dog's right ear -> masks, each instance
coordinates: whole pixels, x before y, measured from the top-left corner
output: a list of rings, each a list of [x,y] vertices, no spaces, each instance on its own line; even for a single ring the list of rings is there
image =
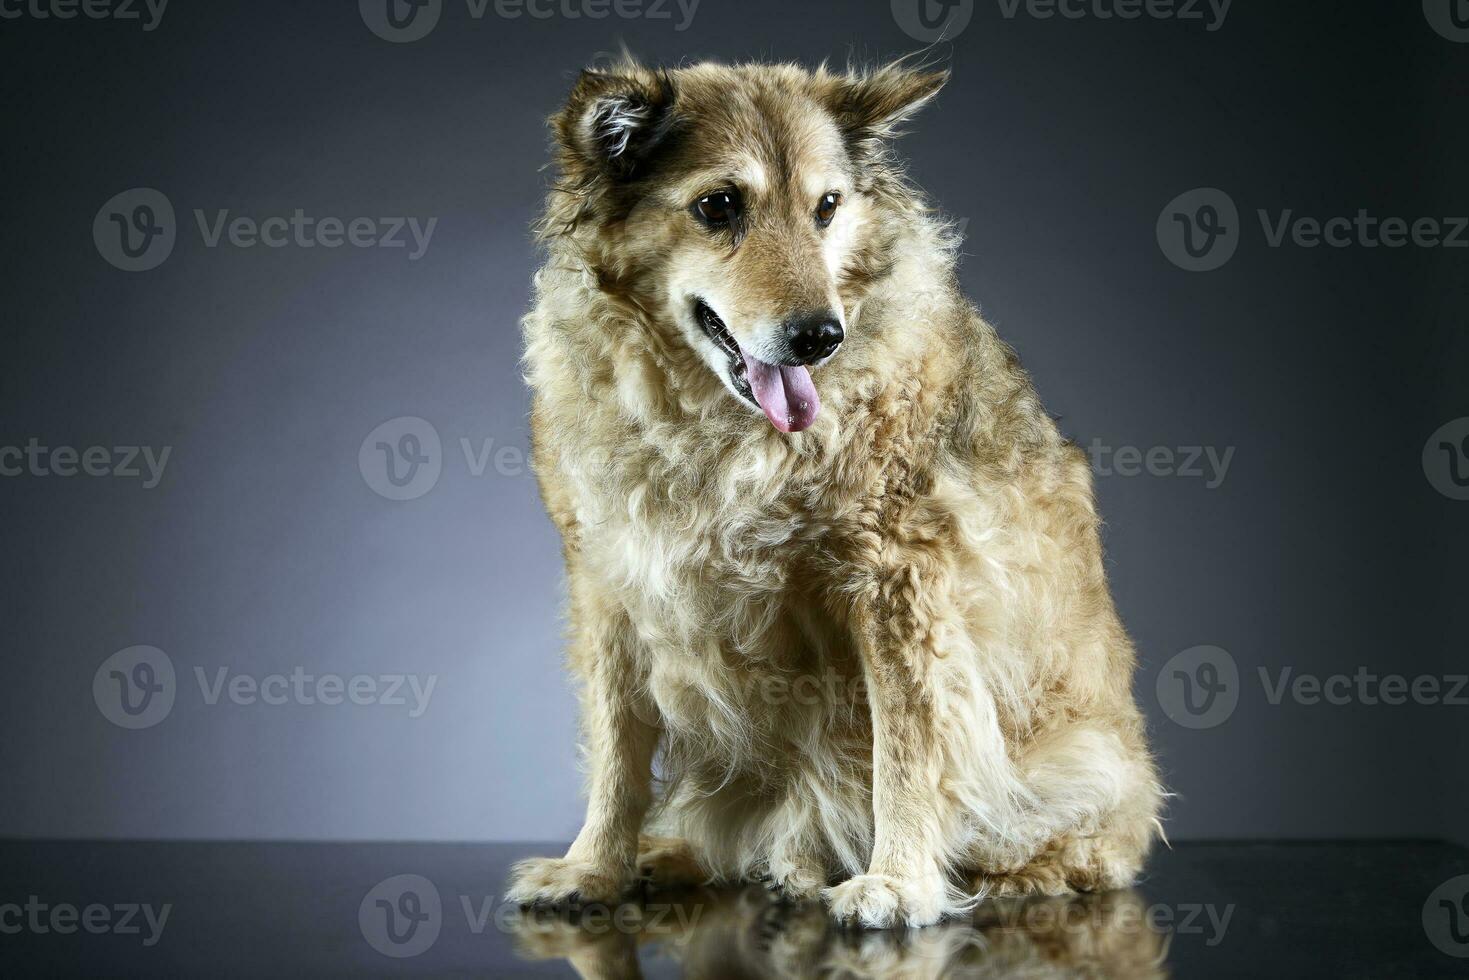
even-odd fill
[[[832,83],[826,99],[856,158],[867,163],[881,157],[885,145],[898,135],[902,126],[937,95],[951,77],[947,70],[933,70],[908,64],[914,56],[909,56],[874,70],[849,72],[844,75],[822,77]]]
[[[609,70],[583,70],[563,110],[552,119],[563,173],[574,179],[601,175],[617,179],[630,177],[667,133],[675,91],[668,74],[650,71],[628,60]]]

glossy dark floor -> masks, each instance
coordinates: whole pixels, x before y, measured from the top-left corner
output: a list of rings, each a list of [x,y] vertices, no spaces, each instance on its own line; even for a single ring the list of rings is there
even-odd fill
[[[1075,977],[1469,977],[1469,850],[1432,843],[1302,844],[1180,844],[1155,856],[1147,879],[1135,891],[1072,899],[984,903],[971,919],[908,933],[853,933],[830,926],[820,908],[776,906],[759,888],[650,895],[617,910],[590,909],[578,919],[525,913],[498,900],[509,865],[520,857],[557,850],[537,845],[0,842],[0,976],[231,976],[250,977],[398,975],[765,978],[868,977],[1070,978]]]

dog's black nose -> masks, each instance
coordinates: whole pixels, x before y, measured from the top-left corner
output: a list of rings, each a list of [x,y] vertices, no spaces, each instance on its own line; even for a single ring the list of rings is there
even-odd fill
[[[830,356],[844,340],[844,332],[840,322],[830,311],[798,316],[788,321],[786,325],[787,342],[799,364],[812,364]]]

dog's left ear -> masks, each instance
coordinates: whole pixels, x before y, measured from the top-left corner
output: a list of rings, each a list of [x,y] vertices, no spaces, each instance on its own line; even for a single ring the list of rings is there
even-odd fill
[[[835,85],[828,97],[829,107],[851,145],[862,154],[873,152],[882,144],[900,134],[900,127],[938,94],[951,77],[948,70],[933,71],[910,67],[899,61],[869,72],[837,76]]]
[[[666,73],[653,72],[627,59],[610,70],[583,70],[563,110],[551,120],[560,150],[562,169],[567,175],[629,177],[666,134],[674,97],[673,83]]]

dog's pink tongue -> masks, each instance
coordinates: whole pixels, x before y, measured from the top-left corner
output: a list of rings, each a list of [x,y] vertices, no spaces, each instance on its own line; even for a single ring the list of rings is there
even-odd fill
[[[803,431],[811,426],[819,413],[821,406],[820,400],[807,368],[803,366],[786,367],[767,364],[744,353],[748,379],[755,398],[773,425],[780,431],[789,433]]]

